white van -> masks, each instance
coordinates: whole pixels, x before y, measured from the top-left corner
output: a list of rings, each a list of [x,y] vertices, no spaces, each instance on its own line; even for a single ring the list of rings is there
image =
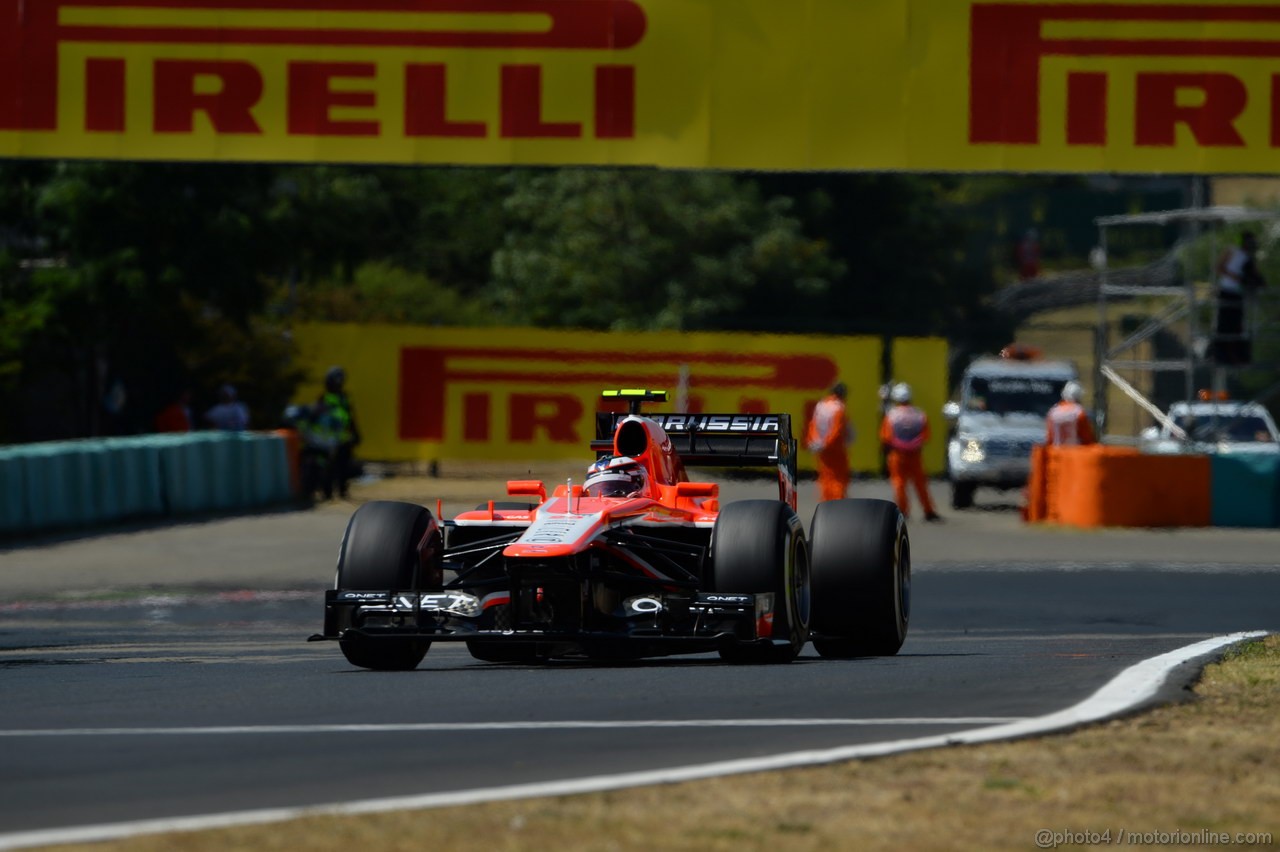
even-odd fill
[[[1079,379],[1075,364],[1067,361],[1025,360],[987,357],[975,360],[965,370],[959,386],[959,400],[946,403],[942,412],[951,425],[947,449],[947,472],[952,491],[952,508],[961,510],[972,506],[975,493],[980,486],[1004,490],[1023,487],[1029,478],[1031,447],[1044,442],[1046,413],[1060,400],[1063,387],[1069,381]]]

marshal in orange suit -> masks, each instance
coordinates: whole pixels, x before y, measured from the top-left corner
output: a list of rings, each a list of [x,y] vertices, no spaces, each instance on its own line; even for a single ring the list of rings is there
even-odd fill
[[[855,435],[852,425],[848,421],[846,406],[847,389],[844,383],[838,382],[831,388],[830,393],[816,405],[806,431],[805,446],[817,456],[819,501],[845,499],[850,479],[850,466],[847,447],[853,442]]]

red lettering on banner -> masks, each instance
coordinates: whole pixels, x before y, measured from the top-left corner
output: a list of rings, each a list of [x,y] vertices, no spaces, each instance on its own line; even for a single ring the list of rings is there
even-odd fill
[[[243,61],[213,60],[156,60],[154,67],[155,84],[154,97],[154,128],[156,132],[193,133],[195,112],[205,112],[217,134],[260,134],[261,130],[251,111],[260,100],[264,86],[261,73],[253,64]],[[197,79],[216,79],[218,88],[215,92],[197,93]]]
[[[332,119],[331,107],[374,107],[372,90],[333,90],[329,84],[337,77],[374,77],[373,64],[305,61],[322,48],[461,48],[481,50],[585,50],[619,52],[640,44],[648,27],[645,13],[638,0],[269,0],[203,0],[199,3],[171,0],[0,0],[0,130],[57,131],[58,99],[58,52],[60,44],[153,44],[174,46],[179,52],[186,45],[241,45],[297,48],[297,60],[289,63],[288,132],[297,135],[376,136],[378,122]],[[377,13],[381,12],[500,16],[538,16],[546,25],[534,29],[430,28],[316,28],[315,12]],[[581,136],[579,123],[543,123],[540,113],[541,66],[516,66],[501,94],[504,123],[512,136]],[[634,138],[635,74],[632,66],[602,65],[595,70],[595,125],[598,138]],[[445,121],[443,86],[437,92],[432,72],[407,70],[431,66],[407,65],[406,123],[410,136],[476,136],[476,123]],[[272,9],[285,23],[271,27],[189,24],[131,25],[111,23],[108,10],[138,8],[221,10]],[[90,24],[61,24],[60,10],[76,7],[94,8],[103,22]],[[91,118],[103,129],[114,129],[114,116],[105,108]],[[168,100],[173,93],[154,92],[153,101]],[[241,120],[232,132],[249,132]]]
[[[1075,72],[1068,75],[1068,95],[1067,140],[1070,145],[1105,145],[1107,134],[1107,74],[1092,72],[1087,73]]]
[[[336,78],[367,79],[376,77],[377,69],[373,63],[340,62],[325,63],[311,62],[290,62],[289,66],[288,131],[291,135],[358,136],[378,136],[380,124],[376,121],[335,120],[331,113],[333,106],[371,108],[376,105],[375,92],[368,90],[334,90],[333,83]]]
[[[516,409],[515,397],[523,392],[511,390],[512,386],[585,385],[597,387],[674,387],[678,379],[673,364],[688,364],[697,376],[697,387],[704,389],[823,391],[837,380],[838,368],[833,358],[824,354],[742,354],[723,352],[657,352],[629,353],[625,362],[619,362],[616,352],[608,350],[577,351],[556,349],[451,347],[402,347],[399,364],[399,438],[404,441],[446,441],[448,390],[453,383],[492,385],[491,394],[506,394],[510,412]],[[464,432],[475,433],[480,402],[467,403],[464,396]],[[511,366],[476,368],[457,366],[457,362],[471,359],[506,362]],[[704,410],[703,396],[690,394],[689,409],[694,413]],[[734,367],[732,374],[717,375],[717,368]],[[542,372],[530,373],[530,364],[545,368]],[[536,394],[524,393],[525,399],[542,399]],[[516,440],[516,432],[509,432],[507,440]]]
[[[1248,94],[1243,82],[1233,75],[1225,73],[1142,73],[1137,76],[1135,144],[1150,146],[1173,146],[1176,140],[1176,125],[1183,122],[1190,130],[1200,146],[1240,147],[1246,144],[1233,125],[1247,104]],[[1203,94],[1202,102],[1195,106],[1178,106],[1178,92],[1195,89]]]
[[[446,113],[447,94],[446,77],[446,66],[441,63],[406,66],[405,134],[410,137],[473,138],[483,138],[488,134],[485,122],[461,122],[448,120]]]
[[[486,393],[468,393],[463,395],[463,440],[469,442],[488,442],[490,438],[490,424],[491,396]]]
[[[1271,77],[1271,122],[1270,143],[1272,147],[1280,147],[1280,73]]]
[[[541,67],[537,65],[504,65],[501,70],[501,136],[505,138],[576,138],[581,136],[581,124],[568,122],[543,122],[541,113],[542,97],[541,82]]]
[[[86,60],[85,129],[90,132],[124,132],[126,120],[125,99],[126,66],[124,59],[104,59],[96,58]]]
[[[538,429],[544,430],[548,439],[554,442],[575,444],[580,442],[576,424],[583,418],[584,406],[580,399],[568,394],[536,394],[512,393],[509,402],[509,413],[510,417],[509,436],[513,442],[534,442]]]
[[[595,136],[602,139],[626,139],[635,137],[635,69],[630,66],[598,66],[595,72]]]
[[[978,3],[971,8],[969,141],[978,144],[1039,145],[1041,62],[1044,57],[1138,57],[1280,59],[1280,40],[1253,36],[1246,38],[1202,38],[1048,37],[1044,31],[1047,22],[1097,22],[1101,33],[1108,22],[1223,24],[1280,24],[1280,6],[1264,5],[1045,3]],[[1230,74],[1158,74],[1140,71],[1135,109],[1135,145],[1172,145],[1172,124],[1187,123],[1201,147],[1244,145],[1233,123],[1248,103],[1248,92],[1241,80]],[[1072,73],[1067,73],[1067,142],[1071,145],[1101,145],[1107,140],[1105,78],[1108,72]],[[1202,87],[1207,100],[1201,108],[1178,107],[1173,100],[1177,88]]]

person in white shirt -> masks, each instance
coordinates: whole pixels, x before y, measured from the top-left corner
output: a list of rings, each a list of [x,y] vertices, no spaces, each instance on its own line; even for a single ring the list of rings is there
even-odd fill
[[[222,386],[219,390],[219,402],[204,413],[204,420],[211,428],[229,431],[241,431],[247,429],[249,424],[249,412],[247,406],[242,401],[238,400],[235,388],[228,384]]]

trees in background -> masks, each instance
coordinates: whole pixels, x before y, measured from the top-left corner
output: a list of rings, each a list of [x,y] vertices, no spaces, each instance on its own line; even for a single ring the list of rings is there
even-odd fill
[[[805,235],[803,223],[792,214],[790,198],[763,198],[754,181],[725,173],[597,170],[552,170],[508,173],[502,241],[493,253],[488,298],[504,321],[523,324],[623,330],[718,329],[787,331],[822,309],[844,266],[822,243]]]
[[[454,325],[506,324],[611,329],[724,329],[824,333],[971,334],[983,324],[982,300],[995,284],[988,264],[964,248],[975,226],[952,200],[954,180],[886,175],[776,175],[600,169],[500,169],[18,161],[0,164],[0,375],[0,441],[146,431],[153,415],[182,385],[195,390],[198,410],[223,381],[239,385],[260,426],[272,425],[301,378],[294,361],[287,325],[297,319]]]

